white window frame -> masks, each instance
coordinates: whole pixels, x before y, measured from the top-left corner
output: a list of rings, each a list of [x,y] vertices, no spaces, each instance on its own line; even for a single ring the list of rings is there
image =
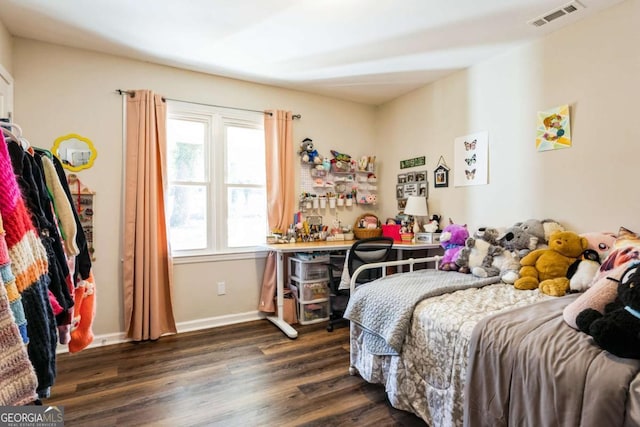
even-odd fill
[[[226,181],[226,169],[227,161],[225,148],[226,144],[226,138],[225,131],[227,126],[244,127],[264,131],[264,118],[263,113],[252,112],[178,101],[167,100],[167,119],[179,119],[198,121],[206,124],[207,130],[204,143],[204,182],[184,181],[169,181],[165,192],[169,192],[171,185],[205,185],[208,199],[206,220],[207,236],[207,247],[202,249],[178,250],[172,249],[172,257],[177,258],[191,257],[193,262],[203,262],[214,259],[242,259],[247,258],[247,254],[263,250],[258,246],[235,248],[229,248],[227,238],[227,187],[264,188],[266,193],[266,176],[264,185],[238,184],[229,185]],[[265,235],[269,229],[265,223]],[[264,208],[266,216],[267,207],[265,204]]]

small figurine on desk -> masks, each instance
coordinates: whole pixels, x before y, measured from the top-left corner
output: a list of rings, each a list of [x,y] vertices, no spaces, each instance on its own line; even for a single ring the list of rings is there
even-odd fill
[[[430,222],[429,222],[423,226],[425,232],[438,233],[442,231],[439,224],[441,218],[438,214],[433,214],[431,218]]]

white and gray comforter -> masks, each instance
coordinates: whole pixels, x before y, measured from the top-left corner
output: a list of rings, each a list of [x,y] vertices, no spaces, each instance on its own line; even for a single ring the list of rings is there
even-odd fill
[[[427,298],[469,288],[477,288],[499,282],[499,277],[480,278],[467,274],[429,269],[402,274],[395,274],[358,287],[350,298],[344,317],[357,324],[365,331],[364,344],[369,353],[377,355],[396,355],[400,354],[415,306],[421,301]]]
[[[552,298],[541,293],[537,290],[529,291],[515,290],[513,286],[500,283],[478,288],[472,288],[429,298],[419,303],[412,312],[407,334],[399,356],[381,356],[370,353],[364,343],[369,335],[357,324],[351,323],[351,364],[366,381],[384,385],[391,404],[397,408],[415,413],[433,427],[452,426],[461,426],[463,422],[463,393],[471,334],[476,323],[486,316]]]

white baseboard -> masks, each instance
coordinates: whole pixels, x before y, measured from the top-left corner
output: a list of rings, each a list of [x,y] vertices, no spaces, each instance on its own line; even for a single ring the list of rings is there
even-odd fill
[[[181,322],[176,325],[177,327],[178,333],[188,332],[234,324],[264,319],[266,316],[257,311],[221,316],[195,320],[191,321]]]
[[[182,333],[212,328],[258,320],[266,318],[263,313],[256,311],[215,317],[176,323],[178,333]],[[119,333],[101,334],[95,336],[93,341],[87,348],[93,348],[117,344],[132,341],[127,338],[124,332]],[[64,345],[58,344],[56,351],[57,354],[68,353],[68,346]]]

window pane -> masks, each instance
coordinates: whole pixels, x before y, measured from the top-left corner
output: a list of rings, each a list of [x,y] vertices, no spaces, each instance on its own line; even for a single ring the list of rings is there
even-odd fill
[[[264,185],[265,181],[265,164],[264,131],[261,129],[256,129],[233,126],[226,126],[226,179],[227,184],[243,184]]]
[[[264,242],[267,231],[266,204],[266,194],[264,189],[246,188],[228,188],[227,197],[228,206],[227,219],[227,238],[229,247],[237,247],[254,246]]]
[[[192,181],[203,182],[205,175],[205,166],[204,145],[206,136],[207,124],[204,122],[193,121],[180,119],[169,119],[167,122],[167,141],[169,154],[167,164],[169,181]]]
[[[171,245],[173,250],[203,249],[207,247],[207,205],[206,186],[202,185],[193,186],[173,185],[170,188],[166,211],[168,216],[167,220],[169,224]]]

